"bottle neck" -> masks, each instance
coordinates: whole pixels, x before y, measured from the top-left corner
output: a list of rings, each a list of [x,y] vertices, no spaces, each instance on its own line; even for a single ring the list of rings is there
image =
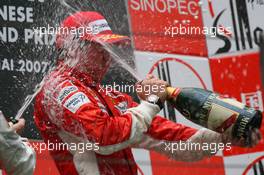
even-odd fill
[[[178,88],[168,87],[166,88],[168,95],[168,99],[176,99],[180,92],[181,92],[181,88]]]

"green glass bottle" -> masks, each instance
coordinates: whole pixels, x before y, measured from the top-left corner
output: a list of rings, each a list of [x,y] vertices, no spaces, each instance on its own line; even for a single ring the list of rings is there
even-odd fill
[[[224,133],[230,136],[238,138],[245,138],[247,144],[250,144],[251,135],[250,131],[255,128],[260,129],[262,120],[262,113],[258,110],[249,107],[233,99],[228,98],[224,98],[214,92],[198,88],[176,88],[168,87],[167,90],[169,96],[169,100],[178,111],[184,116],[188,119],[195,123],[199,125],[220,133]]]

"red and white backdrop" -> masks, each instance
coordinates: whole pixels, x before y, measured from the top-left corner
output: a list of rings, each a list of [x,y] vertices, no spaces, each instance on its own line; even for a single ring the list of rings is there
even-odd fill
[[[263,19],[261,19],[264,14],[264,1],[258,0],[228,0],[222,1],[210,0],[129,0],[127,6],[130,17],[130,25],[134,43],[137,69],[141,76],[145,76],[148,73],[153,73],[157,76],[170,82],[173,86],[182,87],[198,87],[215,91],[228,97],[236,99],[250,106],[263,111],[263,105],[260,63],[260,55],[258,49],[260,35],[263,31],[264,27]],[[145,174],[161,175],[174,174],[187,174],[198,175],[202,174],[233,175],[246,175],[250,174],[257,175],[263,174],[264,170],[263,166],[264,160],[264,144],[262,143],[253,148],[249,148],[245,149],[234,147],[229,151],[222,151],[212,158],[192,163],[187,163],[170,160],[166,157],[153,152],[138,150],[134,150],[137,161]],[[183,118],[178,112],[167,107],[160,113],[165,117],[178,122],[194,127],[199,128],[200,127]],[[176,28],[184,27],[198,27],[201,29],[207,28],[207,31],[215,27],[220,28],[223,32],[211,33],[213,34],[199,33],[180,34],[176,34]]]

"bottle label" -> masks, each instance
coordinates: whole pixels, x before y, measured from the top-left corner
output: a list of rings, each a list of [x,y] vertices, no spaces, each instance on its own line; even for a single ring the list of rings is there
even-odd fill
[[[250,118],[246,116],[240,118],[242,119],[238,121],[237,125],[236,132],[234,133],[236,137],[245,137],[247,126],[250,121]]]
[[[221,133],[225,132],[228,128],[232,127],[236,121],[238,116],[239,116],[239,113],[235,111],[224,106],[220,105],[216,103],[212,103],[212,107],[208,118],[208,128]],[[232,130],[231,128],[230,130]]]
[[[199,119],[199,123],[206,127],[208,127],[208,119],[210,112],[212,108],[212,104],[214,99],[215,99],[217,95],[213,93],[209,95],[207,99],[204,103],[201,109],[200,108]]]
[[[248,125],[256,113],[250,108],[248,108],[243,104],[239,102],[232,99],[223,98],[219,97],[217,97],[213,100],[212,107],[208,119],[208,128],[221,133],[224,133],[232,137],[242,138],[241,137],[247,138],[248,127],[250,127]]]

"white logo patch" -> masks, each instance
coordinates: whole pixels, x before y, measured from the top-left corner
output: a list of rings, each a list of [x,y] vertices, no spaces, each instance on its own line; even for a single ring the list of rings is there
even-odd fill
[[[68,99],[66,101],[63,106],[69,110],[73,113],[77,113],[76,112],[79,108],[85,104],[89,103],[90,101],[86,95],[82,92],[79,92],[73,95]]]
[[[108,24],[106,20],[104,19],[100,19],[102,20],[97,20],[92,22],[87,25],[90,25],[88,26],[92,28],[94,32],[92,33],[96,34],[100,33],[104,31],[111,30],[111,29]]]
[[[126,101],[122,101],[124,102],[121,102],[117,105],[115,106],[119,111],[121,114],[125,113],[127,111],[127,107],[128,105]]]
[[[62,101],[72,93],[78,91],[78,88],[75,86],[66,86],[68,87],[64,87],[60,92],[58,97],[57,98],[58,102],[61,103],[62,103]]]

